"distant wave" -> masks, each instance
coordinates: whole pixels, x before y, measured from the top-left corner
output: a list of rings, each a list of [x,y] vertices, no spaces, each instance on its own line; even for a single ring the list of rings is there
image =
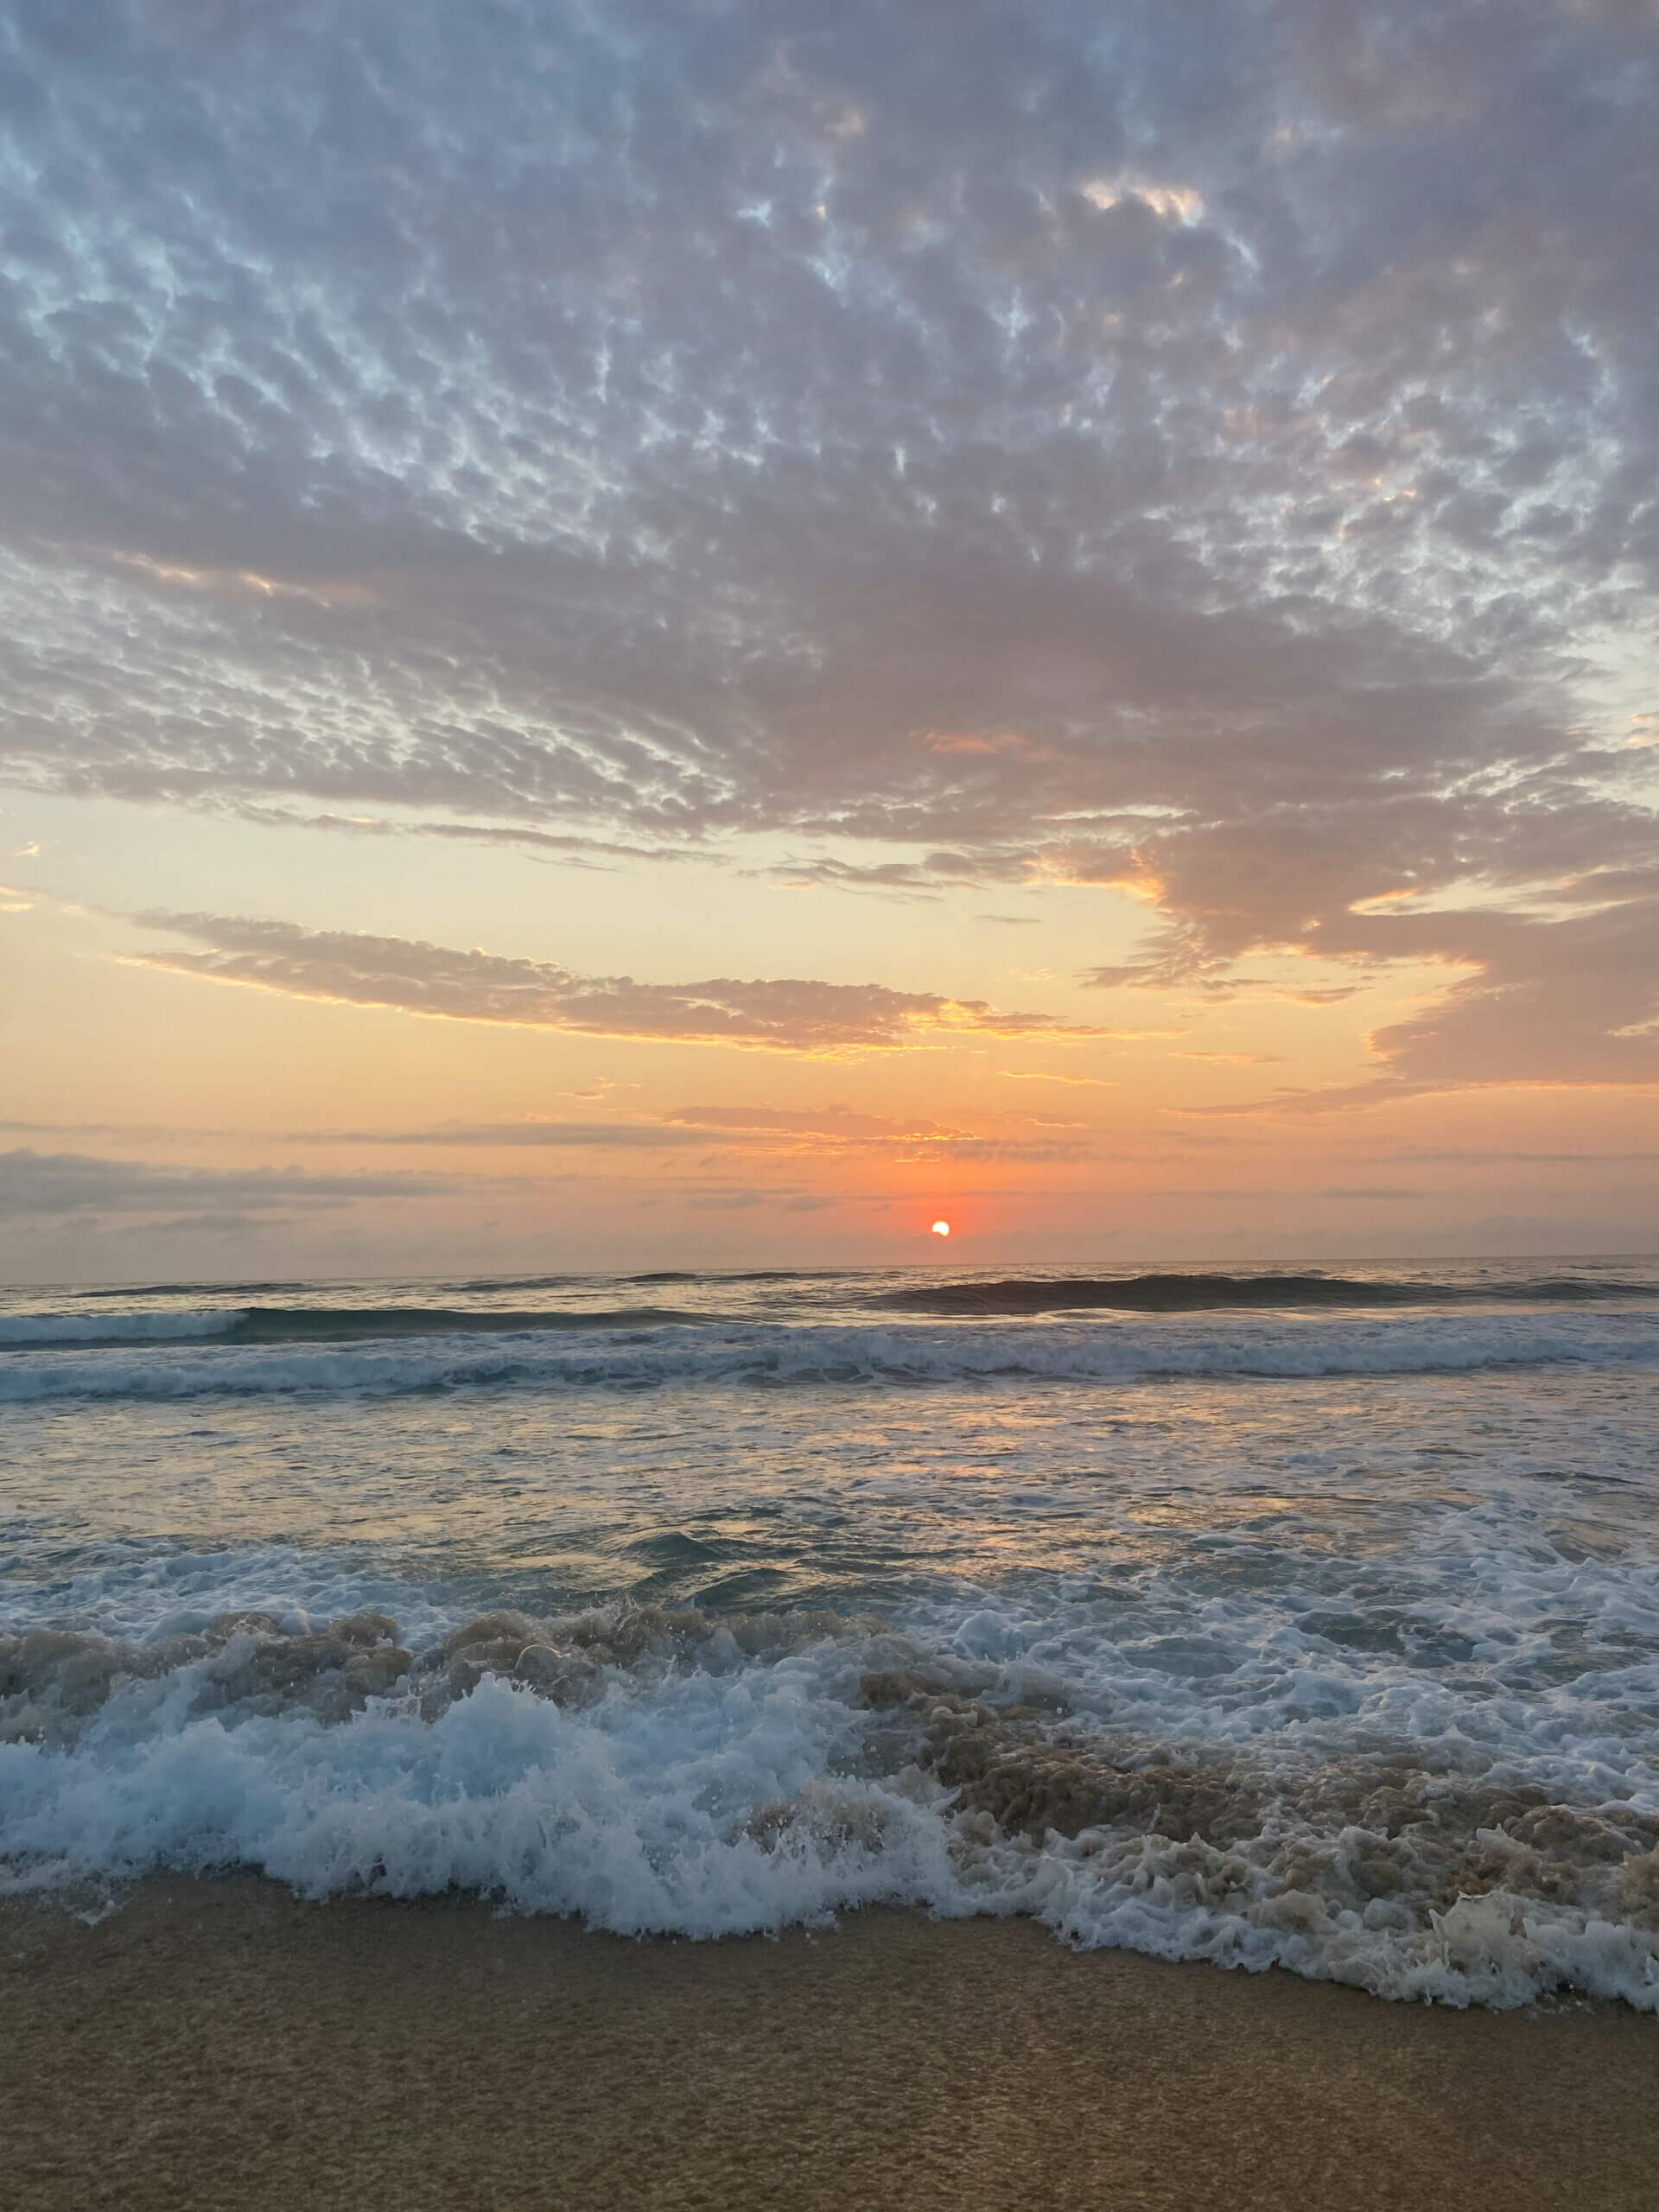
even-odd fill
[[[361,1307],[269,1307],[99,1315],[43,1314],[0,1317],[0,1347],[130,1344],[217,1339],[230,1344],[323,1344],[442,1336],[650,1328],[671,1325],[696,1325],[702,1317],[674,1309],[652,1306],[555,1311],[538,1309],[482,1311],[406,1306]]]
[[[1348,1277],[1313,1273],[1164,1271],[1116,1277],[1065,1276],[912,1281],[878,1290],[849,1281],[839,1300],[844,1313],[873,1308],[950,1320],[1033,1319],[1089,1312],[1170,1317],[1226,1313],[1402,1312],[1410,1308],[1659,1306],[1659,1276],[1558,1274],[1436,1281],[1402,1275]],[[250,1303],[120,1311],[109,1303],[86,1309],[79,1301],[152,1295],[130,1292],[73,1293],[77,1310],[0,1316],[0,1355],[9,1349],[142,1344],[217,1340],[232,1345],[327,1344],[394,1339],[741,1325],[742,1300],[726,1314],[664,1305],[448,1306],[403,1303],[337,1306]],[[827,1277],[779,1269],[710,1275],[666,1270],[621,1279],[616,1288],[797,1283],[821,1287]],[[461,1287],[472,1294],[599,1287],[599,1278],[549,1276],[474,1282]],[[304,1287],[276,1284],[219,1287],[222,1298]],[[787,1318],[787,1306],[766,1310],[766,1319]]]
[[[226,1341],[236,1344],[333,1343],[397,1338],[652,1328],[668,1325],[697,1325],[701,1317],[671,1307],[645,1306],[588,1310],[505,1309],[483,1311],[404,1306],[364,1308],[251,1308],[232,1318]]]
[[[736,1271],[723,1270],[707,1274],[697,1271],[670,1270],[652,1272],[625,1278],[630,1284],[639,1286],[680,1282],[746,1284],[757,1282],[821,1281],[836,1271],[805,1271],[791,1268]]]
[[[1338,1321],[1325,1316],[1289,1320],[1115,1322],[999,1329],[943,1323],[873,1326],[715,1324],[652,1334],[645,1324],[682,1318],[644,1308],[620,1315],[586,1317],[589,1340],[581,1348],[536,1342],[568,1325],[568,1317],[535,1317],[537,1325],[486,1352],[469,1327],[417,1345],[315,1332],[104,1349],[80,1358],[68,1347],[0,1359],[0,1403],[68,1399],[173,1399],[209,1395],[346,1392],[389,1395],[491,1386],[545,1390],[838,1385],[883,1388],[1035,1382],[1117,1384],[1158,1377],[1287,1379],[1462,1371],[1576,1363],[1659,1363],[1659,1325],[1642,1314],[1494,1315]]]
[[[1386,1308],[1427,1305],[1522,1304],[1567,1305],[1659,1299],[1659,1282],[1627,1279],[1560,1276],[1468,1284],[1416,1281],[1407,1278],[1346,1278],[1313,1274],[1230,1274],[1166,1272],[1122,1278],[1014,1278],[995,1281],[969,1280],[905,1287],[886,1293],[877,1304],[937,1314],[1013,1316],[1090,1309],[1159,1313],[1297,1308]]]
[[[143,1285],[102,1286],[77,1289],[69,1294],[78,1301],[109,1301],[144,1297],[174,1297],[194,1294],[219,1298],[269,1296],[282,1293],[302,1293],[312,1287],[304,1281],[269,1281],[251,1282],[174,1282]]]
[[[56,1313],[0,1316],[0,1348],[185,1342],[225,1337],[240,1318],[236,1311],[181,1312],[178,1310],[124,1314],[72,1314]]]

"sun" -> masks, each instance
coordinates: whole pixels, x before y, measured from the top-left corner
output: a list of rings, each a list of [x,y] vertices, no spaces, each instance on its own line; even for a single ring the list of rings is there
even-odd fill
[[[931,1234],[940,1237],[947,1237],[951,1234],[950,1223],[944,1220],[936,1220],[931,1225]]]

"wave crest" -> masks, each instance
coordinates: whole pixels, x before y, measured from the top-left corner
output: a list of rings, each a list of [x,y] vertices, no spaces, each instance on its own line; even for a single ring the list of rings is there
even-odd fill
[[[1409,1278],[1347,1278],[1320,1274],[1268,1273],[1237,1275],[1201,1271],[1147,1273],[1123,1278],[1051,1277],[976,1280],[912,1286],[891,1291],[880,1301],[895,1307],[940,1314],[1012,1316],[1088,1310],[1173,1314],[1216,1311],[1324,1310],[1483,1305],[1581,1305],[1656,1300],[1656,1285],[1638,1279],[1560,1275],[1459,1284]]]
[[[873,1388],[993,1385],[1014,1382],[1114,1383],[1159,1377],[1286,1379],[1468,1371],[1493,1367],[1659,1360],[1659,1326],[1650,1314],[1564,1314],[1340,1320],[1324,1316],[1282,1321],[1253,1316],[1211,1325],[1201,1317],[1137,1323],[1133,1318],[1036,1328],[932,1324],[708,1326],[695,1330],[598,1327],[579,1351],[517,1338],[487,1351],[448,1336],[419,1344],[253,1344],[128,1349],[79,1358],[68,1349],[13,1354],[0,1364],[0,1402],[338,1392],[385,1395],[489,1387],[543,1390],[839,1386]]]
[[[1560,1800],[1466,1741],[1326,1751],[1172,1743],[1083,1721],[1039,1670],[970,1662],[867,1623],[826,1614],[727,1617],[625,1608],[543,1621],[511,1611],[475,1617],[416,1656],[387,1615],[357,1615],[286,1634],[269,1614],[226,1615],[149,1648],[49,1631],[0,1648],[10,1741],[0,1745],[0,1887],[44,1891],[154,1871],[255,1867],[313,1897],[359,1891],[410,1897],[461,1886],[525,1911],[578,1912],[598,1928],[709,1936],[816,1920],[864,1902],[914,1902],[949,1914],[1030,1913],[1077,1946],[1115,1946],[1350,1982],[1382,1995],[1514,2005],[1564,1986],[1659,2011],[1659,1808]]]

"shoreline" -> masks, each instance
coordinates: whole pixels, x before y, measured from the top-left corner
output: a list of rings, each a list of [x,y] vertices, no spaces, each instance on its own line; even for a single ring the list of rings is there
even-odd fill
[[[586,2208],[940,2207],[1028,2212],[1052,2206],[1405,2212],[1454,2192],[1461,2212],[1520,2212],[1593,2201],[1608,2212],[1652,2207],[1659,2156],[1659,2023],[1615,2005],[1583,2001],[1514,2014],[1393,2004],[1343,1987],[1114,1952],[1072,1953],[1029,1920],[937,1921],[893,1908],[847,1915],[832,1929],[702,1943],[596,1935],[568,1920],[501,1917],[474,1899],[299,1901],[274,1882],[243,1876],[143,1880],[95,1925],[43,1898],[0,1904],[0,2203],[7,2212],[162,2212],[397,2203],[403,2212],[582,2203]]]

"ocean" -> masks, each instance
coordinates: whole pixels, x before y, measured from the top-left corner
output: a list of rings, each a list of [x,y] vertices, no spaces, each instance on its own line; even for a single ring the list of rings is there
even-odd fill
[[[1068,1943],[1292,1971],[1394,1997],[1512,2006],[1569,1991],[1659,2006],[1659,1264],[1624,1260],[1351,1267],[1325,1272],[836,1272],[68,1288],[0,1294],[0,1891],[56,1894],[95,1911],[143,1873],[256,1870],[309,1897],[474,1891],[514,1912],[578,1915],[596,1929],[706,1937],[815,1923],[880,1901],[955,1916],[1029,1915]]]

